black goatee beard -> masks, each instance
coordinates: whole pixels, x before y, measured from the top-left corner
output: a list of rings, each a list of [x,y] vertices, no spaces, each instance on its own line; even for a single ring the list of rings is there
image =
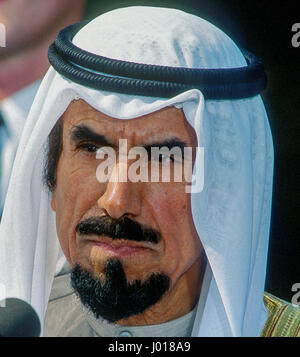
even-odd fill
[[[85,270],[78,264],[75,265],[71,274],[71,284],[77,295],[85,307],[94,314],[96,318],[102,317],[110,322],[114,322],[143,312],[148,308],[158,302],[170,286],[170,279],[167,275],[159,273],[153,274],[144,282],[137,280],[130,284],[127,282],[125,273],[121,263],[118,258],[107,259],[105,270],[105,281],[101,282],[99,278],[95,278],[89,272]]]

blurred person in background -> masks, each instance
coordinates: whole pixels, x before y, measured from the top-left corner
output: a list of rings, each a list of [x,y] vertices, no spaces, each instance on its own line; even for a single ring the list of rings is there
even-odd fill
[[[49,1],[31,0],[0,0],[0,23],[5,27],[6,47],[0,47],[0,217],[1,217],[13,163],[19,140],[26,118],[41,80],[49,66],[47,55],[49,45],[53,40],[60,29],[70,24],[81,20],[83,15],[84,7],[86,0],[53,0]]]

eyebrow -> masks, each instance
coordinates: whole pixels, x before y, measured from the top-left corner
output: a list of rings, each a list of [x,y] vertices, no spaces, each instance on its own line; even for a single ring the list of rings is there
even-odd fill
[[[109,141],[109,140],[106,136],[99,134],[96,133],[86,125],[79,125],[77,126],[73,126],[70,131],[70,134],[71,140],[77,143],[84,141],[91,141],[96,144],[103,146],[107,146],[114,147],[116,145]]]
[[[169,149],[171,149],[175,147],[178,147],[183,150],[185,146],[186,147],[187,147],[187,143],[181,140],[176,137],[172,137],[170,138],[165,140],[161,142],[156,142],[146,145],[144,145],[144,148],[147,149],[153,147],[158,147],[160,148],[165,146],[166,147]]]
[[[143,146],[150,155],[151,153],[151,148],[157,147],[160,149],[163,147],[165,147],[170,150],[176,147],[179,147],[182,153],[182,154],[184,158],[184,148],[188,146],[187,143],[176,137],[171,137],[161,142],[155,142]]]
[[[110,141],[105,135],[98,134],[96,133],[86,125],[80,125],[76,126],[73,126],[70,131],[71,133],[71,140],[77,143],[84,141],[92,141],[92,142],[102,146],[108,146],[116,148],[116,145]],[[163,147],[167,147],[170,151],[172,148],[179,147],[183,153],[184,152],[184,148],[188,146],[186,142],[174,136],[163,140],[164,141],[156,141],[152,143],[143,145],[140,146],[144,147],[149,154],[151,153],[151,148],[157,147],[160,149]]]

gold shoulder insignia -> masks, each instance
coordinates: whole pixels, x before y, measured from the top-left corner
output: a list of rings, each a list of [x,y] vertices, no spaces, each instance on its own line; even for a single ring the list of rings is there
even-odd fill
[[[269,313],[268,317],[263,328],[260,337],[300,337],[300,307],[296,307],[290,303],[278,298],[273,295],[269,293],[265,292],[264,295],[264,303]]]

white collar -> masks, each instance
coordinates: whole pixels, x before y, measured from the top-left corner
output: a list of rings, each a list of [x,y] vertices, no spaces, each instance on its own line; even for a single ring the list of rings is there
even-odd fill
[[[174,320],[159,324],[143,326],[125,326],[112,323],[100,318],[96,319],[91,313],[86,313],[88,323],[93,330],[98,335],[102,337],[120,337],[124,336],[131,337],[187,337],[191,336],[193,326],[197,310],[196,306],[192,311]]]

